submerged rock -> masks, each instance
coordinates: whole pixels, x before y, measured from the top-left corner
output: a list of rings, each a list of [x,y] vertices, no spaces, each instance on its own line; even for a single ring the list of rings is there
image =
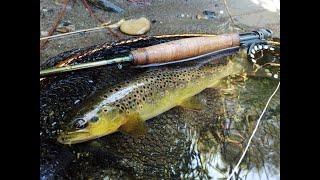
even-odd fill
[[[204,11],[203,10],[203,14],[209,19],[217,18],[216,17],[216,13],[212,11],[206,11],[208,10]]]
[[[196,17],[198,19],[212,19],[216,18],[216,13],[212,11],[206,11],[208,10],[204,11],[203,10],[203,15],[198,14]]]
[[[118,6],[107,0],[89,0],[90,3],[97,7],[107,11],[112,11],[117,13],[121,13],[124,12],[124,9],[123,9]]]
[[[120,28],[121,32],[126,33],[124,34],[135,35],[140,35],[144,34],[150,30],[150,28],[151,24],[149,20],[144,17],[142,17],[138,19],[134,19],[128,20],[121,24]]]

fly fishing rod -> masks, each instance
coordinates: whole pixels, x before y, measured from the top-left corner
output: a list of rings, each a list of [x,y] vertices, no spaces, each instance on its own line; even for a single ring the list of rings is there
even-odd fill
[[[248,52],[253,60],[254,58],[254,54],[259,48],[263,50],[266,40],[272,37],[272,31],[267,29],[260,29],[260,30],[239,34],[235,33],[229,34],[225,34],[207,37],[195,37],[182,39],[164,43],[159,44],[130,51],[129,55],[124,56],[111,59],[107,59],[94,62],[85,63],[74,65],[70,65],[62,67],[46,69],[40,71],[40,77],[77,70],[90,68],[113,64],[124,63],[131,63],[134,65],[153,65],[165,63],[180,62],[186,59],[196,59],[196,57],[205,55],[206,54],[230,48],[241,47],[239,46],[249,47],[250,51]],[[258,43],[262,43],[262,45],[257,46]]]

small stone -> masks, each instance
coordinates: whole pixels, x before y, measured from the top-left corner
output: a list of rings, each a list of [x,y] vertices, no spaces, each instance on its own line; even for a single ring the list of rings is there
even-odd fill
[[[49,114],[49,116],[53,116],[54,115],[54,111],[51,111]]]
[[[41,31],[40,34],[41,37],[45,37],[48,36],[48,31]]]
[[[74,103],[74,104],[78,104],[80,101],[81,100],[76,100]]]
[[[217,18],[216,17],[216,13],[212,11],[206,11],[208,10],[204,11],[203,10],[203,14],[209,19]]]
[[[62,21],[61,25],[62,23],[62,26],[68,26],[72,24],[71,21]]]
[[[223,14],[224,13],[223,10],[219,10],[221,11],[218,13]]]
[[[183,14],[180,15],[182,18],[186,16]]]
[[[269,69],[265,69],[266,74],[267,73],[271,71]]]
[[[208,19],[208,17],[207,16],[203,16],[198,14],[196,17],[198,19]]]
[[[44,12],[48,12],[48,9],[43,8],[42,11]]]
[[[266,74],[268,77],[272,77],[272,73],[268,72],[270,73],[266,73]]]
[[[75,31],[75,26],[73,25],[69,25],[67,26],[63,26],[57,27],[56,31],[61,33],[65,33]]]
[[[135,35],[140,35],[144,34],[150,30],[150,28],[151,24],[149,20],[144,17],[138,19],[134,19],[128,20],[122,23],[120,27],[121,32],[126,33],[124,34]]]

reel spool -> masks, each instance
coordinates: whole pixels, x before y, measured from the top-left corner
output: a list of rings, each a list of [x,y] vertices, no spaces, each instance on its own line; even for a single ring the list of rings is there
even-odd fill
[[[280,78],[280,67],[276,67],[272,66],[272,63],[276,64],[280,64],[280,46],[272,44],[269,44],[265,41],[258,41],[253,43],[252,43],[248,49],[247,54],[248,61],[255,65],[262,66],[268,65],[269,75],[271,74],[272,77],[277,79]]]

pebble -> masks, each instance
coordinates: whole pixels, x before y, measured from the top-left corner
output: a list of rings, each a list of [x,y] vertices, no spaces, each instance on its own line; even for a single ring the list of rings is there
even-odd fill
[[[65,21],[62,21],[61,25],[62,23],[62,26],[68,26],[72,24],[71,21],[67,21],[69,20]]]
[[[45,37],[48,36],[48,31],[41,31],[40,34],[41,37]]]
[[[58,27],[57,27],[56,31],[61,33],[65,33],[75,31],[75,26],[73,25],[68,25],[70,26]]]
[[[191,16],[188,14],[181,14],[176,17],[186,18],[189,18]]]
[[[217,18],[216,17],[216,13],[212,11],[208,11],[206,10],[202,12],[204,13],[203,14],[209,19]]]
[[[60,24],[59,24],[56,30],[57,32],[64,33],[75,31],[75,25],[71,25],[73,24],[69,21],[64,21]]]
[[[140,35],[144,34],[150,30],[150,28],[151,24],[149,20],[144,17],[142,17],[138,19],[134,19],[128,20],[122,23],[120,27],[121,32],[122,32],[129,35]]]
[[[270,73],[266,73],[266,74],[268,77],[272,77],[272,73],[268,72]]]
[[[207,16],[199,15],[200,14],[196,15],[196,19],[208,19],[208,17]]]
[[[196,19],[212,19],[216,18],[216,13],[212,11],[206,11],[208,10],[204,11],[203,10],[203,15],[198,14],[197,16],[196,14]]]

